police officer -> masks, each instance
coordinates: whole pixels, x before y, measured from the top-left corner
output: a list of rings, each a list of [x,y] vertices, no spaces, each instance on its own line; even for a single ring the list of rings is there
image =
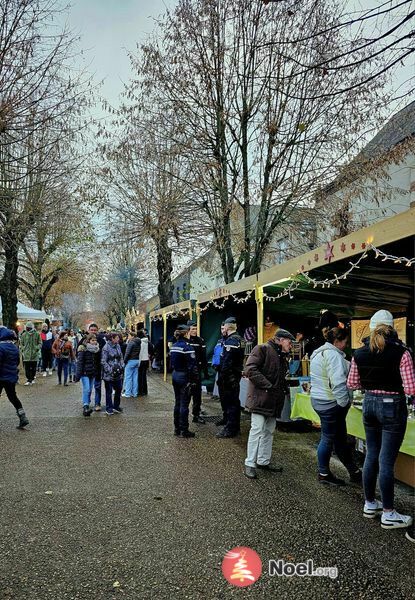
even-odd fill
[[[221,420],[217,424],[217,426],[226,426],[227,421],[226,412],[223,400],[223,391],[219,382],[219,377],[221,358],[223,353],[223,349],[224,343],[226,338],[224,333],[225,329],[225,324],[223,321],[221,324],[221,336],[218,340],[215,346],[213,351],[212,362],[212,366],[217,372],[215,382],[217,386],[218,393],[223,415]]]
[[[197,327],[194,321],[188,320],[187,325],[189,328],[189,344],[194,349],[195,355],[197,374],[197,378],[191,389],[191,399],[193,399],[193,422],[196,423],[204,424],[205,420],[200,416],[201,412],[202,384],[202,371],[206,380],[209,377],[206,353],[206,345],[205,340],[197,335]]]
[[[186,438],[195,437],[195,433],[190,431],[188,421],[190,397],[190,390],[195,380],[197,380],[197,370],[194,349],[188,344],[189,328],[187,325],[179,325],[174,335],[176,342],[171,346],[170,353],[171,366],[173,371],[172,378],[173,387],[175,395],[174,418],[174,434]]]
[[[223,351],[220,363],[220,369],[218,379],[218,384],[221,389],[223,398],[223,404],[226,415],[226,425],[216,436],[220,438],[229,438],[237,436],[240,432],[240,403],[239,399],[240,381],[242,375],[245,346],[245,340],[237,333],[236,318],[230,317],[224,321],[224,328],[225,340],[223,346]]]

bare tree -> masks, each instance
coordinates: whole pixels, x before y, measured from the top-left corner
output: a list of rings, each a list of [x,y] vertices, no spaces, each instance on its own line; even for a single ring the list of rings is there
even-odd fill
[[[191,186],[194,202],[208,216],[226,282],[258,272],[274,232],[299,208],[312,206],[316,192],[360,149],[368,130],[381,123],[387,98],[379,93],[386,78],[382,75],[355,89],[354,83],[365,79],[383,61],[381,56],[373,56],[365,46],[358,50],[359,59],[346,69],[338,69],[328,78],[318,69],[306,69],[300,79],[297,75],[299,62],[320,60],[329,47],[334,56],[340,55],[347,39],[345,30],[331,27],[337,20],[339,1],[314,0],[311,13],[308,0],[299,0],[291,12],[280,4],[267,7],[256,0],[247,0],[242,3],[236,0],[180,0],[175,10],[166,13],[159,26],[159,37],[140,47],[142,66],[141,73],[149,90],[158,94],[160,101],[180,123],[180,136],[174,136],[191,165]],[[235,211],[242,211],[244,227],[243,244],[235,243],[231,220]],[[310,39],[298,44],[278,44],[309,35]],[[341,88],[345,91],[339,95],[334,92]]]
[[[41,208],[50,201],[48,214],[52,214],[54,196],[51,190],[56,190],[70,174],[75,177],[80,166],[79,149],[76,145],[79,133],[85,125],[81,114],[87,105],[84,76],[73,67],[74,39],[65,31],[55,34],[51,24],[61,10],[59,3],[52,0],[4,0],[1,4],[0,39],[0,191],[0,245],[4,260],[3,271],[0,281],[0,292],[3,308],[3,322],[14,328],[17,317],[16,311],[18,282],[19,252],[26,236],[35,222]]]
[[[345,2],[341,5],[333,22],[316,30],[299,32],[297,38],[272,40],[266,42],[267,46],[297,47],[323,35],[331,35],[336,31],[345,33],[343,46],[339,49],[332,49],[329,44],[317,61],[314,57],[306,57],[297,61],[297,77],[301,78],[309,69],[318,70],[326,77],[339,70],[349,69],[362,61],[371,61],[380,57],[382,61],[376,68],[351,84],[354,89],[363,86],[389,71],[410,61],[415,51],[415,28],[415,8],[412,0],[388,0],[370,8],[363,8],[361,3]],[[298,10],[298,2],[294,0],[261,0],[265,4],[277,4],[288,13]],[[311,14],[318,9],[318,3],[310,0],[306,11]],[[407,82],[408,91],[403,91],[401,97],[413,91],[413,75]],[[350,90],[350,84],[331,92],[337,94]],[[366,55],[362,57],[361,52],[364,48]],[[271,12],[270,18],[274,18]]]
[[[122,239],[143,249],[149,246],[155,251],[158,277],[158,291],[161,307],[173,303],[172,273],[174,266],[173,255],[179,256],[193,248],[199,249],[203,243],[201,237],[200,218],[189,201],[189,161],[183,156],[175,138],[179,125],[171,114],[169,121],[154,95],[147,96],[147,89],[135,77],[126,88],[125,95],[126,99],[117,112],[112,131],[103,133],[106,139],[101,148],[107,165],[102,174],[105,185],[109,185],[106,205],[112,214],[119,215],[115,220]],[[133,62],[133,66],[139,75],[141,67]]]

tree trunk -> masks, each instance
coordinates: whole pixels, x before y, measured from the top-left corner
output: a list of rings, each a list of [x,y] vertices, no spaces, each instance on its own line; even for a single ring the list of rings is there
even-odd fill
[[[5,256],[4,271],[3,275],[0,281],[0,294],[2,302],[2,315],[3,325],[11,329],[15,330],[17,321],[17,301],[18,279],[17,275],[19,265],[18,252],[18,248],[13,237],[9,234],[4,256]]]
[[[162,234],[155,240],[157,256],[157,268],[159,281],[158,286],[158,291],[161,308],[173,304],[173,286],[171,278],[173,269],[172,262],[172,251],[168,242],[168,234]]]

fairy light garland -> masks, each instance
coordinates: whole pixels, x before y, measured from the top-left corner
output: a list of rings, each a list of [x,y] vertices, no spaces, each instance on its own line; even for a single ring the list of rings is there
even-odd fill
[[[319,287],[324,288],[329,288],[333,285],[339,285],[341,280],[345,280],[355,269],[359,269],[361,261],[367,258],[370,251],[374,251],[376,259],[381,259],[382,262],[390,261],[396,264],[403,264],[407,267],[415,266],[415,257],[411,258],[403,257],[387,254],[372,244],[369,243],[360,258],[355,262],[349,261],[350,267],[347,271],[340,275],[335,274],[334,278],[321,280],[312,278],[306,271],[297,271],[297,274],[305,278],[305,280],[315,288]],[[198,307],[201,313],[207,311],[210,306],[219,310],[223,310],[227,301],[231,298],[238,304],[242,304],[248,302],[251,298],[255,290],[248,290],[243,297],[239,297],[235,294],[229,294],[219,299],[211,299],[202,307]],[[264,292],[264,299],[268,301],[276,301],[286,296],[293,300],[292,293],[300,287],[301,282],[294,279],[291,283],[278,294],[274,296],[270,296]],[[176,313],[171,313],[166,315],[166,319],[189,315],[189,309],[184,309]],[[152,317],[152,321],[163,321],[163,315]]]
[[[292,294],[293,291],[297,289],[300,285],[300,283],[296,281],[292,281],[289,286],[288,286],[277,295],[275,296],[271,296],[264,292],[264,299],[268,301],[275,301],[285,296],[289,296],[290,299],[293,299],[294,297]]]
[[[375,252],[375,258],[382,258],[382,262],[388,261],[392,261],[396,264],[404,264],[408,267],[415,265],[415,258],[400,257],[388,254],[379,249],[372,244],[369,244],[368,248]]]
[[[166,319],[177,319],[181,317],[185,317],[190,315],[190,310],[188,309],[181,309],[180,311],[166,314]],[[152,322],[163,321],[163,315],[155,315],[151,320]]]
[[[301,273],[303,277],[307,280],[307,282],[313,285],[313,288],[316,288],[320,286],[323,288],[328,288],[334,284],[339,285],[341,280],[346,280],[349,275],[356,269],[360,268],[359,263],[368,257],[368,250],[366,250],[355,263],[350,261],[349,264],[351,265],[349,269],[341,275],[335,274],[335,277],[330,279],[329,278],[322,280],[315,279],[309,276],[307,272]]]
[[[229,294],[220,299],[223,302],[219,303],[216,299],[212,299],[206,303],[204,307],[200,307],[200,312],[205,312],[211,306],[219,310],[223,310],[227,301],[231,298],[238,304],[243,304],[249,301],[253,294],[255,290],[248,290],[243,297],[239,297],[235,294]]]

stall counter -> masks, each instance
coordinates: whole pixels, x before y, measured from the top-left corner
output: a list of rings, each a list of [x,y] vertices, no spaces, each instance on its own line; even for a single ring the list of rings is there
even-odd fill
[[[319,415],[314,410],[311,404],[311,399],[309,394],[301,393],[297,393],[294,400],[291,411],[291,419],[304,418],[316,423],[320,423]],[[362,407],[351,406],[346,419],[347,425],[347,432],[354,437],[365,440],[365,432],[362,420]],[[408,419],[406,433],[399,452],[415,457],[415,419]]]

